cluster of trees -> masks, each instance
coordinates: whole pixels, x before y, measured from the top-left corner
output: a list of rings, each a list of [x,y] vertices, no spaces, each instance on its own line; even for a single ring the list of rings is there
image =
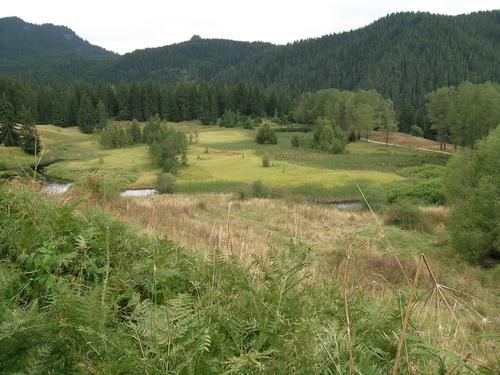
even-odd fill
[[[483,138],[500,123],[500,85],[489,82],[482,84],[473,84],[469,82],[464,82],[457,86],[443,87],[427,95],[427,107],[428,115],[432,128],[437,132],[437,138],[441,143],[441,147],[445,150],[448,143],[454,143],[455,145],[473,147],[475,142]]]
[[[246,116],[270,116],[287,114],[293,106],[292,98],[282,92],[262,89],[258,87],[241,84],[231,85],[210,85],[183,81],[173,85],[163,85],[151,82],[112,85],[104,83],[92,84],[81,82],[70,84],[58,84],[34,88],[25,81],[15,78],[0,76],[0,95],[5,95],[14,108],[14,116],[18,118],[22,105],[31,112],[36,123],[52,123],[59,126],[78,126],[86,133],[92,132],[95,128],[104,128],[108,116],[120,120],[129,120],[136,119],[143,122],[158,112],[161,119],[177,122],[178,121],[198,119],[205,124],[212,124],[227,111],[237,112]]]
[[[187,164],[187,152],[188,142],[185,133],[176,130],[163,124],[160,116],[156,113],[145,125],[142,134],[142,141],[150,146],[152,160],[165,172],[173,174],[177,174],[179,166]]]
[[[239,127],[247,129],[253,129],[261,124],[261,118],[257,117],[252,118],[251,116],[247,116],[242,114],[238,111],[235,112],[231,110],[226,110],[216,123],[221,127],[232,128]]]
[[[8,147],[20,146],[26,153],[35,154],[41,148],[41,144],[39,136],[35,126],[34,126],[31,113],[26,107],[22,106],[17,117],[20,123],[20,125],[16,122],[16,118],[13,106],[7,99],[5,95],[0,96],[0,143]]]
[[[133,120],[130,126],[126,126],[122,124],[116,123],[111,123],[105,126],[102,130],[100,134],[100,140],[102,145],[106,148],[120,148],[125,147],[143,142],[141,129],[139,124],[137,120]]]
[[[383,98],[377,91],[373,90],[346,91],[335,89],[329,89],[325,90],[321,90],[315,93],[308,93],[302,96],[294,112],[295,121],[312,125],[320,119],[325,119],[331,122],[333,127],[337,127],[347,134],[354,135],[352,138],[367,137],[372,130],[378,130],[388,132],[397,130],[396,117],[392,101]]]

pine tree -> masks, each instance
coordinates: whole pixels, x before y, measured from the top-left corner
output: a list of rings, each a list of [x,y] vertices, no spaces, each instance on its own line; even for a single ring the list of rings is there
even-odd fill
[[[7,147],[19,146],[21,143],[21,138],[17,126],[15,122],[14,109],[12,105],[8,100],[4,94],[0,99],[0,143],[2,143]]]
[[[20,109],[18,115],[18,122],[21,124],[29,125],[33,125],[35,121],[34,117],[30,109],[28,108],[23,104]]]
[[[96,118],[94,108],[92,103],[88,95],[84,94],[81,99],[78,114],[77,121],[79,129],[80,127],[81,132],[89,134],[92,133],[96,125]]]
[[[104,104],[101,100],[99,100],[97,106],[96,111],[97,109],[97,123],[96,127],[99,129],[103,129],[106,125],[108,120],[108,114]]]
[[[22,139],[21,148],[27,153],[34,155],[38,153],[41,148],[41,144],[38,132],[35,126],[31,124],[22,124],[20,132]]]

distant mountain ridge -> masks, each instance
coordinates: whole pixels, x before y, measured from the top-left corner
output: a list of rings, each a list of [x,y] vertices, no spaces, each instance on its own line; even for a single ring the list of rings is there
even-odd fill
[[[465,80],[476,82],[492,81],[500,82],[500,11],[496,10],[456,16],[447,16],[416,12],[391,14],[357,30],[299,41],[285,45],[257,42],[253,43],[195,37],[188,41],[162,47],[139,50],[120,56],[85,42],[68,28],[50,25],[32,26],[33,30],[26,30],[19,19],[0,19],[0,73],[17,74],[39,83],[61,80],[68,81],[82,79],[92,81],[125,82],[136,81],[155,81],[170,83],[183,79],[219,83],[243,82],[284,89],[294,94],[331,87],[344,89],[373,88],[392,99],[399,108],[406,103],[422,108],[425,93],[444,85],[457,84]],[[40,41],[50,37],[52,49],[40,48],[35,33]],[[27,41],[15,47],[11,40]]]
[[[103,60],[117,57],[115,53],[94,45],[81,38],[72,30],[65,26],[58,26],[51,24],[44,24],[40,25],[28,23],[17,17],[0,18],[0,73],[27,75],[32,71],[36,71],[41,67],[72,60]]]

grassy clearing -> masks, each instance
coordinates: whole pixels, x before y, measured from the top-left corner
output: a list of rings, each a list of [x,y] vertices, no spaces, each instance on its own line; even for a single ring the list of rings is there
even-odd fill
[[[101,169],[113,173],[126,175],[133,181],[128,187],[152,187],[159,169],[151,163],[149,151],[146,145],[139,145],[127,148],[109,150],[103,149],[99,142],[98,134],[87,135],[80,132],[78,128],[61,128],[49,125],[37,126],[42,140],[48,151],[48,156],[63,160],[46,168],[47,175],[54,178],[68,180],[75,180],[83,174],[94,170]]]
[[[190,146],[188,154],[188,167],[182,168],[178,177],[178,191],[190,192],[212,191],[227,192],[247,189],[254,181],[262,181],[265,185],[291,195],[311,197],[323,200],[359,199],[355,185],[359,182],[370,184],[386,185],[404,179],[395,173],[402,168],[430,164],[445,164],[447,156],[359,142],[348,145],[346,154],[332,155],[305,149],[293,149],[289,141],[295,133],[289,132],[278,133],[279,144],[275,146],[259,145],[254,142],[255,131],[240,129],[228,129],[211,126],[203,126],[196,122],[168,124],[190,135],[197,143]],[[99,134],[85,135],[76,128],[61,128],[49,125],[42,125],[37,127],[46,149],[45,158],[63,160],[46,168],[47,176],[58,179],[75,180],[84,173],[98,169],[126,176],[131,188],[152,187],[160,170],[151,163],[148,147],[141,145],[120,149],[106,150],[99,144]],[[21,160],[26,164],[30,158],[18,150],[7,150],[0,148],[2,160]],[[271,168],[262,168],[262,157],[268,157],[271,161]],[[16,159],[11,157],[4,152],[15,153]],[[128,122],[117,122],[126,126]]]

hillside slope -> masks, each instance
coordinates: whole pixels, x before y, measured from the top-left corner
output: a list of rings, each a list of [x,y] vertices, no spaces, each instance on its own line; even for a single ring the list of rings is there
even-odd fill
[[[81,38],[72,30],[64,26],[58,26],[51,24],[39,25],[28,23],[17,17],[0,18],[0,72],[10,74],[19,74],[27,76],[44,69],[54,64],[75,60],[79,61],[90,60],[94,61],[114,58],[115,54],[100,47],[93,45]]]

